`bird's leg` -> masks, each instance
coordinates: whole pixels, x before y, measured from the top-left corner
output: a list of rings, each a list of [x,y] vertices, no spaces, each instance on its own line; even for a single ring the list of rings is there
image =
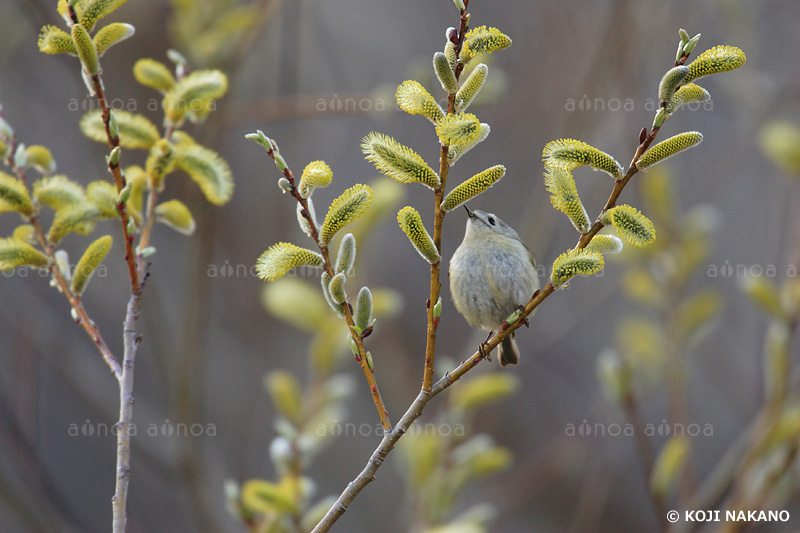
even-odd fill
[[[479,345],[478,350],[479,352],[487,361],[492,362],[490,352],[485,351],[485,346],[494,333],[493,331],[490,331],[488,335],[484,341]]]

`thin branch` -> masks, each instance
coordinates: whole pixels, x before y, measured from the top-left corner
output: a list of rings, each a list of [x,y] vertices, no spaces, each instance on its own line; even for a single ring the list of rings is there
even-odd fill
[[[368,364],[362,336],[356,332],[354,321],[349,303],[345,301],[340,304],[351,337],[356,344],[359,352],[356,361],[361,368],[369,385],[373,400],[385,433],[391,431],[392,425],[386,408],[384,404],[375,378],[374,371]],[[324,269],[331,277],[335,274],[327,244],[321,243],[316,222],[311,215],[307,200],[301,196],[295,184],[295,180],[291,169],[287,166],[283,171],[283,176],[291,183],[291,194],[301,206],[303,215],[310,229],[310,235],[319,248],[324,260]],[[269,156],[274,160],[275,156],[274,149],[277,147],[273,144],[271,149],[267,150]]]

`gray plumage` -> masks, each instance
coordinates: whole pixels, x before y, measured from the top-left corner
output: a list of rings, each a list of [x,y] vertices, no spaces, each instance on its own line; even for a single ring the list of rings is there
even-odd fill
[[[540,287],[535,267],[535,257],[520,239],[516,231],[493,214],[480,211],[471,211],[467,208],[468,218],[464,239],[452,257],[449,268],[450,286],[454,304],[470,325],[489,331],[498,331],[502,324],[520,305],[524,305]],[[499,359],[502,366],[518,364],[519,353],[512,335],[506,338],[499,347]]]

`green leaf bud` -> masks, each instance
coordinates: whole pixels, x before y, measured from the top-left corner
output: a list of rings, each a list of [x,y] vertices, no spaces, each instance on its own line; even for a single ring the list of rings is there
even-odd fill
[[[121,150],[120,146],[115,146],[111,151],[108,156],[107,160],[109,167],[113,168],[114,167],[119,166],[119,162],[121,154]]]
[[[488,66],[482,62],[474,68],[466,80],[456,94],[455,100],[456,110],[462,112],[466,110],[480,91],[485,81],[488,74]]]
[[[11,270],[20,266],[25,266],[40,267],[46,265],[48,261],[47,257],[41,252],[29,244],[20,240],[13,238],[0,238],[0,271],[4,271]]]
[[[573,277],[577,275],[589,276],[599,272],[604,266],[603,256],[599,253],[595,251],[583,249],[573,249],[561,254],[554,262],[550,279],[553,286],[557,288],[561,288]]]
[[[332,182],[332,172],[329,166],[323,161],[315,161],[310,163],[305,167],[298,186],[298,190],[302,198],[310,198],[313,193],[314,189],[327,187]]]
[[[720,45],[705,51],[696,58],[693,62],[688,65],[690,71],[685,80],[686,83],[707,75],[733,70],[743,65],[746,61],[746,57],[742,50],[734,46]],[[686,45],[684,52],[689,45]]]
[[[442,299],[443,298],[439,297],[435,305],[434,305],[432,314],[433,318],[438,318],[441,316],[442,308]]]
[[[351,350],[354,356],[359,357],[360,357],[360,354],[358,346],[356,342],[349,333],[347,336],[348,343]]]
[[[132,25],[124,23],[111,23],[98,31],[93,40],[97,52],[100,57],[112,46],[130,37],[135,33],[135,29]]]
[[[144,248],[140,250],[139,251],[137,247],[138,253],[143,258],[147,258],[151,256],[157,252],[156,248],[152,246],[148,246]]]
[[[682,65],[680,66],[676,66],[665,73],[660,82],[658,91],[660,102],[664,105],[670,101],[679,87],[683,84],[689,73],[689,68]]]
[[[664,107],[660,107],[656,113],[653,123],[652,128],[660,128],[665,120],[667,116],[666,110]]]
[[[496,28],[488,28],[485,26],[481,26],[468,31],[464,37],[461,54],[461,61],[466,64],[475,57],[480,54],[487,54],[511,46],[512,40]]]
[[[86,29],[81,23],[72,25],[72,38],[79,58],[86,73],[92,76],[98,74],[100,67],[96,48]]]
[[[333,299],[336,303],[341,304],[345,302],[347,298],[347,295],[345,289],[346,275],[342,272],[341,272],[332,277],[329,287],[330,293]]]
[[[688,56],[694,49],[699,41],[700,37],[701,37],[701,33],[699,33],[688,41],[683,48],[684,53]]]
[[[147,58],[137,60],[133,69],[134,77],[141,85],[166,93],[175,87],[176,81],[171,71],[166,65],[159,61]]]
[[[565,169],[570,171],[581,166],[588,165],[595,170],[600,170],[609,174],[616,179],[622,179],[622,166],[610,155],[597,149],[586,143],[572,139],[560,139],[549,142],[543,149],[543,159],[548,166]]]
[[[346,190],[331,204],[320,231],[320,244],[327,245],[338,231],[364,214],[369,207],[373,200],[373,195],[372,191],[368,186],[361,184],[357,184]]]
[[[456,7],[459,11],[463,11],[465,10],[465,6],[463,0],[453,0]]]
[[[343,272],[347,275],[351,274],[356,257],[356,239],[352,233],[348,233],[341,240],[339,247],[334,271],[337,273]]]
[[[441,260],[441,256],[432,239],[426,230],[419,214],[414,208],[407,206],[399,210],[397,219],[401,229],[405,233],[420,256],[431,264],[437,263]]]
[[[688,34],[685,29],[681,28],[679,30],[679,36],[681,40],[684,44],[689,42],[690,38]]]
[[[640,157],[636,163],[636,165],[640,170],[644,170],[658,163],[663,161],[676,154],[697,145],[703,140],[703,135],[699,132],[691,131],[678,134],[652,146],[645,151]]]
[[[506,169],[503,165],[495,165],[470,178],[457,186],[446,196],[441,205],[442,211],[451,211],[471,199],[481,194],[490,188],[505,175]]]
[[[16,211],[26,215],[31,215],[33,212],[33,206],[27,189],[23,183],[18,179],[0,171],[0,213],[11,211]]]
[[[25,168],[27,165],[27,160],[26,149],[25,144],[21,143],[17,145],[13,160],[14,166],[21,168]]]
[[[371,352],[367,351],[365,355],[365,358],[369,369],[374,372],[374,366],[371,354]]]
[[[612,225],[623,240],[629,244],[638,247],[644,247],[655,241],[655,230],[651,221],[636,209],[628,205],[621,205],[610,209],[603,214],[601,218],[602,223],[608,225]]]
[[[303,266],[320,267],[324,262],[322,256],[316,253],[289,243],[280,242],[267,249],[259,258],[256,265],[257,274],[262,279],[269,281],[274,281],[282,277],[290,270],[294,268]]]
[[[404,111],[413,115],[420,114],[435,124],[444,117],[444,112],[431,94],[420,84],[413,80],[407,80],[399,85],[395,95],[398,106]]]
[[[442,52],[436,52],[433,57],[433,66],[437,77],[443,89],[449,94],[455,94],[459,89],[457,81],[453,70],[450,66],[447,56]]]
[[[358,294],[355,317],[356,326],[360,328],[363,331],[369,327],[372,317],[373,303],[372,292],[366,287],[362,287]]]
[[[162,203],[155,207],[154,213],[157,221],[166,225],[178,232],[185,235],[190,235],[194,232],[196,225],[190,211],[187,206],[178,200],[173,199]]]
[[[567,215],[575,228],[582,234],[587,233],[590,227],[590,222],[586,211],[579,197],[574,179],[570,171],[560,167],[547,166],[544,176],[544,180],[548,191],[551,195],[550,199],[553,207]]]
[[[127,224],[126,229],[128,235],[133,235],[135,234],[137,230],[137,226],[135,221],[133,217],[130,217]]]
[[[76,266],[73,276],[71,286],[71,290],[73,294],[78,296],[83,293],[91,277],[108,253],[112,245],[113,240],[111,236],[104,236],[92,242],[86,250]]]

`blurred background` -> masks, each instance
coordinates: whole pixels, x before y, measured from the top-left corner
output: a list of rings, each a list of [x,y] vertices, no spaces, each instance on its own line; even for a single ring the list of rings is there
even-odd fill
[[[293,0],[258,0],[232,33],[215,34],[212,23],[236,2],[131,0],[107,19],[132,23],[138,33],[103,56],[104,78],[109,97],[159,123],[158,95],[134,82],[131,67],[142,56],[165,61],[167,48],[179,49],[195,67],[214,66],[228,73],[231,89],[205,124],[186,130],[229,161],[237,183],[232,201],[222,208],[210,206],[190,179],[170,178],[166,195],[185,200],[199,224],[191,239],[157,227],[153,263],[138,327],[143,337],[136,364],[133,471],[129,501],[130,531],[239,531],[245,528],[225,509],[224,482],[276,477],[268,452],[277,416],[262,383],[266,372],[284,368],[304,380],[311,338],[302,330],[270,316],[261,303],[264,286],[251,269],[260,253],[277,240],[311,245],[296,223],[293,203],[276,188],[277,172],[263,150],[243,137],[258,128],[275,139],[297,175],[308,162],[322,158],[334,169],[334,185],[315,194],[318,214],[347,186],[384,180],[360,152],[361,137],[376,129],[416,149],[433,167],[439,146],[429,122],[395,111],[393,93],[400,81],[416,79],[440,97],[429,61],[459,17],[450,0],[389,2]],[[673,65],[678,28],[703,35],[694,55],[717,44],[737,45],[748,54],[745,68],[701,80],[714,98],[707,106],[677,113],[662,130],[662,138],[695,128],[706,136],[702,145],[662,165],[674,192],[674,209],[703,219],[704,250],[683,287],[688,292],[714,290],[718,311],[704,328],[708,333],[685,349],[686,419],[703,430],[691,438],[694,476],[702,480],[751,421],[763,404],[762,354],[767,321],[740,291],[743,276],[762,273],[780,284],[797,272],[799,186],[760,149],[760,131],[775,118],[800,124],[800,4],[792,0],[631,1],[627,0],[503,1],[472,0],[472,24],[496,26],[514,39],[511,49],[490,56],[490,82],[472,111],[493,128],[490,137],[453,167],[453,184],[497,163],[508,167],[503,181],[469,205],[495,213],[518,230],[545,267],[577,240],[568,219],[552,209],[542,179],[541,147],[554,138],[578,138],[612,154],[627,166],[642,128],[651,126],[660,75]],[[647,314],[626,289],[625,275],[648,257],[609,260],[602,277],[574,279],[572,287],[549,298],[517,339],[523,355],[515,394],[477,413],[470,424],[513,453],[513,467],[473,485],[454,506],[454,513],[477,502],[490,502],[496,509],[488,531],[646,531],[658,527],[630,435],[610,434],[613,423],[624,427],[626,416],[604,393],[595,369],[599,353],[618,344],[625,316]],[[111,521],[115,439],[108,431],[118,416],[118,387],[87,336],[71,321],[67,304],[37,271],[13,272],[0,280],[0,531],[104,531]],[[0,101],[21,142],[49,146],[62,172],[82,183],[105,178],[104,147],[83,137],[77,126],[88,99],[75,58],[40,54],[35,44],[41,25],[63,25],[51,0],[17,0],[0,3]],[[381,318],[369,342],[385,402],[394,422],[417,395],[422,375],[428,270],[396,226],[393,215],[402,204],[415,206],[428,224],[433,216],[426,188],[406,185],[403,198],[359,246],[358,283],[395,290],[394,315]],[[397,457],[393,456],[339,522],[338,531],[408,531],[413,525]],[[375,431],[333,439],[306,471],[322,494],[338,494],[363,466],[381,437]],[[121,326],[127,300],[125,267],[116,247],[107,260],[108,276],[95,278],[85,304],[115,353],[122,353]],[[452,365],[473,353],[484,334],[470,330],[452,306],[444,277],[444,309],[437,342],[439,356]],[[354,377],[354,393],[344,402],[347,421],[377,427],[378,421],[360,370],[346,356],[339,370]],[[672,408],[667,388],[657,383],[644,386],[639,405],[641,418],[657,429]],[[611,188],[606,176],[580,169],[575,176],[589,215],[596,216]],[[456,211],[445,221],[443,255],[447,261],[463,237],[464,217]],[[791,510],[790,522],[758,526],[758,532],[800,529],[800,508],[795,497],[776,506]],[[644,208],[636,177],[623,194],[623,201]],[[76,257],[89,241],[73,234],[63,244]],[[176,436],[160,429],[182,422],[200,435]],[[11,214],[0,218],[0,234],[8,236],[18,221]],[[436,399],[422,420],[433,420],[445,399]],[[126,163],[144,162],[143,152],[129,151]],[[652,440],[657,451],[668,438],[656,430]],[[482,363],[475,373],[497,370]]]

